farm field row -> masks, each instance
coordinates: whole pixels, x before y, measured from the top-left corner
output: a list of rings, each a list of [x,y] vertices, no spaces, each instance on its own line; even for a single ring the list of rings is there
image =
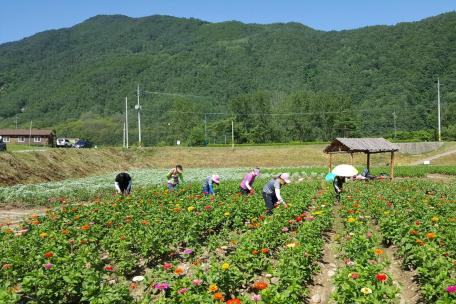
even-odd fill
[[[0,205],[40,206],[49,205],[63,198],[67,200],[87,200],[97,194],[103,193],[107,195],[113,191],[113,184],[114,178],[117,173],[112,173],[92,177],[73,179],[36,184],[17,185],[8,187],[0,187]],[[241,180],[243,176],[250,168],[229,168],[207,169],[189,168],[185,170],[185,180],[194,183],[202,182],[206,176],[216,173],[220,175],[223,181],[232,180]],[[395,177],[424,177],[429,174],[440,174],[446,176],[456,176],[456,166],[399,166],[395,168]],[[286,167],[282,168],[264,168],[261,175],[265,179],[272,175],[284,172],[288,172],[292,175],[294,179],[305,178],[311,178],[322,179],[328,171],[328,167],[315,167],[289,168]],[[129,171],[133,178],[133,188],[145,188],[159,184],[164,184],[167,170],[163,169],[141,169]],[[389,167],[372,167],[372,174],[377,175],[384,173],[389,174]],[[358,167],[358,171],[362,172],[363,167]]]

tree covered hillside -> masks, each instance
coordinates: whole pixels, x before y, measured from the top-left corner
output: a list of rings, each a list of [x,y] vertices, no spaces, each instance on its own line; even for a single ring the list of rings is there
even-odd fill
[[[399,138],[434,139],[437,123],[437,88],[435,82],[439,76],[442,83],[442,122],[445,138],[456,139],[456,13],[452,12],[411,23],[401,23],[394,26],[376,26],[347,31],[329,32],[317,31],[297,23],[261,25],[236,22],[209,23],[199,20],[160,16],[133,18],[122,16],[97,16],[73,27],[43,32],[19,41],[0,45],[0,127],[14,127],[16,116],[19,126],[26,126],[33,120],[33,126],[52,127],[62,136],[86,137],[100,144],[121,144],[126,95],[129,99],[131,142],[136,139],[136,113],[134,109],[137,84],[141,89],[143,139],[146,144],[171,144],[178,139],[188,144],[201,144],[205,137],[211,142],[222,143],[231,131],[231,119],[235,126],[236,142],[280,142],[329,139],[335,136],[395,136]],[[166,94],[148,93],[143,91],[170,93]]]

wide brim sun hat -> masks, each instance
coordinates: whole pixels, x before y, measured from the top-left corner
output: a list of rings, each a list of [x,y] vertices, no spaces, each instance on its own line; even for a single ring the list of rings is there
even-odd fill
[[[337,166],[331,171],[331,172],[337,176],[346,177],[350,177],[354,176],[358,174],[358,171],[354,166],[346,164],[342,164]]]

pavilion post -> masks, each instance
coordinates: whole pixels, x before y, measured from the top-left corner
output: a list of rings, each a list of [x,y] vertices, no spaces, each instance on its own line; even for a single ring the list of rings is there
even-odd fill
[[[390,167],[390,179],[392,180],[394,177],[394,151],[391,152]]]
[[[353,153],[350,153],[351,166],[352,164],[353,166],[354,160],[354,158]]]
[[[370,154],[371,153],[367,152],[367,170],[370,171]]]

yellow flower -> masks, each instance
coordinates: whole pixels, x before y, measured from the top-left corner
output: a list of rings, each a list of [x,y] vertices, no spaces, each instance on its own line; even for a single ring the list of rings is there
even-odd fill
[[[311,213],[314,215],[319,215],[323,214],[323,211],[316,211]]]
[[[223,263],[221,268],[224,270],[228,270],[230,268],[230,264],[228,263]]]
[[[384,215],[389,215],[390,212],[388,211],[384,211]]]
[[[288,248],[295,248],[297,245],[297,243],[290,243],[286,245]]]
[[[214,292],[218,290],[218,286],[215,284],[211,284],[208,289],[209,292]]]
[[[361,287],[361,292],[366,295],[369,294],[373,293],[372,292],[372,290],[370,288],[364,287],[362,289]]]
[[[356,219],[352,217],[348,218],[347,221],[348,223],[352,223],[356,221]]]
[[[39,234],[40,238],[44,239],[45,238],[49,235],[48,234],[44,232]]]
[[[431,219],[432,222],[438,222],[439,221],[439,217],[435,216],[434,215]]]
[[[230,212],[225,212],[224,214],[225,216],[229,216],[230,214]]]
[[[190,212],[194,210],[196,208],[192,206],[191,206],[187,208],[188,212]]]

